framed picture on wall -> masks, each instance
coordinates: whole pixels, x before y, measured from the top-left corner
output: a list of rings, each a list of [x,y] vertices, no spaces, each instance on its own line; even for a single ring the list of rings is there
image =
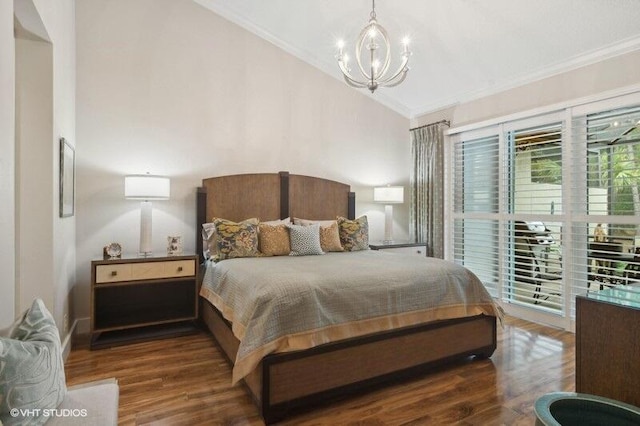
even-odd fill
[[[60,217],[69,217],[74,215],[75,169],[75,152],[73,147],[67,142],[65,138],[60,138],[60,168],[59,191],[59,213]]]

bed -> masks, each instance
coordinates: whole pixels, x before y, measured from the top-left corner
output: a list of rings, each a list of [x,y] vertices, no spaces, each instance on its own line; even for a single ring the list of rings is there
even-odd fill
[[[255,401],[266,423],[276,422],[292,412],[342,395],[360,392],[393,381],[414,376],[441,364],[471,356],[485,358],[492,355],[496,347],[496,312],[490,299],[466,306],[459,312],[450,310],[425,309],[419,313],[393,313],[391,321],[363,320],[359,318],[345,320],[344,329],[358,323],[355,334],[344,334],[342,328],[332,329],[332,333],[314,334],[310,340],[306,333],[292,333],[297,337],[278,340],[266,350],[248,351],[253,354],[260,352],[259,357],[244,357],[247,331],[242,327],[239,314],[234,319],[233,312],[216,294],[208,283],[204,283],[201,292],[201,316],[220,347],[234,366],[233,379],[242,381]],[[198,191],[198,228],[215,216],[238,222],[253,217],[269,220],[293,217],[322,220],[343,216],[350,219],[355,219],[355,196],[348,185],[326,179],[282,173],[232,175],[205,179]],[[371,263],[385,265],[398,264],[398,275],[405,267],[403,257],[369,251],[358,253],[331,253],[321,256],[259,258],[222,260],[212,270],[221,277],[236,276],[242,281],[258,279],[246,270],[276,268],[279,262],[286,268],[310,262],[338,263],[360,265],[355,271],[376,268]],[[369,294],[361,298],[379,297],[382,286],[372,278]],[[299,271],[327,267],[310,263]],[[443,265],[447,262],[426,258],[423,262]],[[399,293],[406,299],[414,300],[413,293]],[[198,234],[198,252],[203,253],[202,240]],[[458,275],[464,275],[466,271],[452,264]],[[424,259],[407,260],[406,268]],[[312,312],[314,308],[306,302],[303,312]],[[339,277],[332,286],[337,288],[344,284]],[[397,279],[402,292],[409,291],[402,284],[403,279]],[[282,295],[286,297],[289,290],[280,288]],[[363,274],[359,282],[367,279]],[[316,293],[313,300],[320,300]]]

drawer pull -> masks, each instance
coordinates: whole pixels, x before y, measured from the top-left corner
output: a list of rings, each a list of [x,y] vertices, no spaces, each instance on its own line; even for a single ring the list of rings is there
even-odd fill
[[[421,250],[417,250],[416,253],[418,254],[422,254],[422,251]]]
[[[111,276],[113,277],[117,276],[117,271],[113,270],[115,271],[111,271]]]
[[[178,272],[182,272],[183,271],[183,267],[181,266],[180,265],[177,269]]]

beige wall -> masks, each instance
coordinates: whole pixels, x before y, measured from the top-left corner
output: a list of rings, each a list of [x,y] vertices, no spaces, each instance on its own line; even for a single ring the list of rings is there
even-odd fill
[[[410,120],[413,128],[445,118],[451,120],[452,127],[478,122],[519,112],[583,97],[640,83],[640,73],[633,71],[640,69],[640,50],[633,52],[580,68],[519,87],[479,99],[462,103],[453,107],[420,116]]]
[[[75,145],[75,47],[74,0],[17,0],[0,2],[0,83],[2,87],[0,101],[0,122],[2,130],[0,152],[0,208],[2,212],[0,223],[0,237],[11,242],[0,249],[0,268],[2,275],[0,281],[0,327],[11,321],[32,297],[42,297],[53,314],[64,341],[67,334],[64,318],[69,314],[72,288],[75,281],[75,218],[58,218],[58,139],[63,136]],[[51,45],[49,58],[39,64],[47,63],[50,69],[44,87],[48,87],[49,132],[39,135],[38,147],[25,146],[19,163],[15,161],[17,139],[14,130],[16,126],[16,105],[14,95],[15,85],[20,83],[20,76],[15,76],[16,64],[14,32],[14,5],[24,21],[27,31],[34,32]],[[16,200],[30,198],[33,204],[41,203],[42,214],[31,209],[24,211],[16,206]],[[30,225],[35,219],[41,231],[39,237],[34,229],[23,235],[20,232],[19,224]],[[41,276],[48,276],[44,282],[30,271],[42,267]],[[31,61],[34,57],[25,57],[23,65],[30,67],[39,65]],[[30,156],[39,160],[42,167],[32,167]],[[16,251],[18,247],[26,247],[22,260]],[[16,300],[16,294],[24,294],[23,300]],[[16,282],[16,275],[28,281]],[[38,188],[38,194],[32,193],[31,188]],[[20,217],[14,216],[18,210]]]
[[[323,177],[351,184],[357,195],[357,214],[369,214],[372,239],[383,238],[384,215],[383,206],[372,204],[372,186],[389,183],[408,185],[410,161],[408,119],[373,101],[366,96],[191,1],[185,0],[85,0],[77,3],[78,163],[77,267],[78,285],[75,295],[78,317],[88,317],[90,260],[102,256],[102,247],[112,241],[121,243],[126,254],[137,252],[139,235],[139,202],[123,200],[123,181],[126,174],[151,172],[171,177],[171,200],[153,203],[153,244],[155,253],[165,253],[167,235],[183,235],[185,250],[195,250],[195,191],[204,177],[240,173],[281,171]],[[407,238],[408,203],[394,210],[396,239]]]
[[[0,247],[0,328],[11,323],[16,315],[15,310],[15,206],[14,177],[15,170],[14,159],[14,149],[15,137],[14,133],[15,111],[15,78],[14,65],[15,61],[13,27],[13,1],[0,1],[0,130],[0,194],[0,241],[4,242]]]
[[[17,38],[15,44],[16,94],[16,229],[18,237],[16,244],[16,311],[21,312],[29,308],[35,298],[42,298],[48,308],[53,311],[55,286],[53,272],[54,259],[52,218],[57,214],[54,204],[54,192],[53,183],[55,150],[53,135],[53,50],[50,42]],[[34,267],[34,253],[42,253],[37,259],[37,267]]]

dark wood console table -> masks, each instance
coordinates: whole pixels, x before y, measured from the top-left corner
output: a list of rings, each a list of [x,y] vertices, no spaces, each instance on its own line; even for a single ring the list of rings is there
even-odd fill
[[[611,288],[576,298],[576,392],[599,395],[640,407],[640,287],[626,286]]]

